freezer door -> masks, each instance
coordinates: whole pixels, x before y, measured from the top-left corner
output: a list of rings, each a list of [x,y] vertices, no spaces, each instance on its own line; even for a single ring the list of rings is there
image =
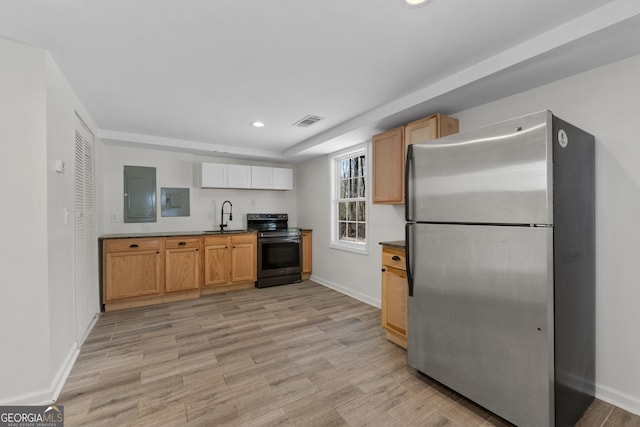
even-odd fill
[[[552,270],[552,228],[466,225],[412,224],[408,228],[408,257],[413,287],[413,296],[409,298],[408,364],[520,427],[553,425],[553,365]]]
[[[523,224],[552,224],[552,217],[551,118],[551,112],[545,111],[498,124],[419,144],[409,146],[407,158],[406,179],[406,218],[410,221],[474,223]]]

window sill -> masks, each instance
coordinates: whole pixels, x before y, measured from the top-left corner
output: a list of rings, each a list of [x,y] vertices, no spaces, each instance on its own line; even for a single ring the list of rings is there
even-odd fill
[[[368,244],[361,245],[340,243],[333,242],[329,245],[331,249],[334,249],[364,255],[368,255]]]

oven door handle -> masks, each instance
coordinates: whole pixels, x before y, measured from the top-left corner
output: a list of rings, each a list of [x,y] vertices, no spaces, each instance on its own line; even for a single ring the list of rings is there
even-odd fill
[[[260,237],[262,238],[258,238],[258,243],[262,244],[269,243],[301,243],[301,238],[295,237],[293,238],[289,237],[287,238],[283,237]]]

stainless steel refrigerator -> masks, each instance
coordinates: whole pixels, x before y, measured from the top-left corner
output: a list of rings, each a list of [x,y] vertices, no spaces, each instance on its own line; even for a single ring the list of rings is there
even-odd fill
[[[406,221],[407,274],[409,286],[408,364],[516,425],[526,427],[574,425],[592,401],[595,393],[595,282],[594,137],[546,111],[408,147],[406,174]]]

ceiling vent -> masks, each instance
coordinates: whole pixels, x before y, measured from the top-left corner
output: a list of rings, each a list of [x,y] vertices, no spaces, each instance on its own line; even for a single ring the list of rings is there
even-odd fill
[[[293,124],[293,126],[304,127],[308,127],[323,119],[323,118],[318,116],[312,115],[308,115]]]

